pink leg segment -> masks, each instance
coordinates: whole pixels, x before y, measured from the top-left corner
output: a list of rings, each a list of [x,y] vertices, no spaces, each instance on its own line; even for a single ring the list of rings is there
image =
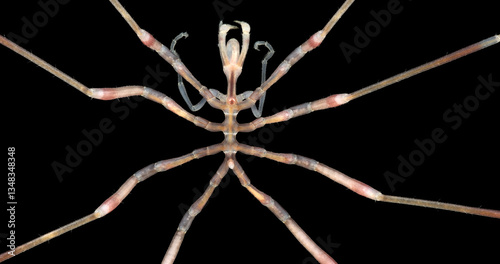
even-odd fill
[[[250,183],[250,179],[247,177],[240,164],[233,158],[234,165],[232,169],[233,169],[243,187],[244,187],[276,216],[279,220],[283,222],[290,231],[296,238],[311,254],[320,264],[336,264],[337,262],[315,243],[295,221],[291,217],[288,212],[271,197],[263,192],[259,190]]]
[[[297,165],[319,173],[348,188],[354,192],[360,195],[373,200],[394,203],[425,207],[483,216],[495,218],[500,218],[500,211],[498,210],[478,208],[454,204],[430,201],[426,200],[402,197],[385,195],[368,185],[346,175],[315,160],[301,156],[293,154],[273,153],[261,148],[240,144],[239,145],[237,150],[249,155],[271,159],[283,163]]]

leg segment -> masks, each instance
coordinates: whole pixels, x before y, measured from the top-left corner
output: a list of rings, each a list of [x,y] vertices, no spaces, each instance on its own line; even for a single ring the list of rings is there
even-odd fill
[[[80,91],[90,97],[93,97],[92,91],[84,85],[69,76],[38,57],[19,46],[8,39],[0,35],[0,44],[1,44],[22,56],[57,77]]]
[[[218,131],[222,131],[222,124],[217,123],[213,123],[201,117],[192,114],[185,110],[172,99],[164,94],[151,88],[140,86],[123,86],[125,87],[111,88],[94,88],[90,89],[92,93],[92,97],[101,100],[110,100],[124,97],[140,95],[145,98],[160,104],[177,115],[193,123],[198,126],[213,132]]]
[[[228,170],[228,165],[225,159],[223,163],[219,168],[216,173],[212,178],[209,185],[200,198],[192,204],[188,211],[184,215],[172,240],[164,257],[162,264],[169,264],[173,263],[177,255],[185,235],[194,219],[201,211],[208,201],[213,192],[227,172]]]
[[[430,62],[414,68],[407,71],[384,80],[359,90],[355,92],[350,94],[347,99],[349,101],[360,97],[367,94],[378,90],[400,81],[406,79],[415,75],[434,68],[442,65],[480,50],[498,43],[500,42],[500,34],[492,37],[488,38],[464,48]]]
[[[292,118],[311,113],[311,112],[335,107],[347,103],[349,94],[335,94],[322,99],[311,102],[301,104],[279,112],[271,116],[258,118],[253,121],[249,123],[239,125],[238,128],[240,132],[250,132],[267,124],[268,124],[286,121]]]
[[[0,254],[0,262],[2,262],[26,251],[53,238],[63,234],[74,229],[92,221],[98,218],[97,217],[95,212],[88,215],[71,223],[70,223],[55,230],[26,243],[16,247],[16,248],[12,255],[7,252]]]
[[[192,160],[201,158],[208,155],[216,154],[222,150],[222,144],[218,144],[203,148],[197,149],[190,153],[183,156],[161,161],[147,166],[133,174],[117,191],[97,208],[93,213],[79,219],[59,228],[17,247],[12,256],[9,252],[5,252],[0,255],[0,262],[10,258],[34,247],[51,239],[59,236],[69,231],[73,230],[94,220],[103,217],[115,209],[129,194],[138,183],[145,180],[158,172],[165,171],[183,164]]]
[[[240,104],[240,110],[246,109],[251,107],[270,87],[284,75],[287,73],[290,68],[308,52],[312,50],[321,44],[323,40],[329,32],[334,25],[347,10],[354,1],[355,0],[346,0],[342,6],[339,9],[333,16],[324,28],[316,33],[312,36],[305,42],[297,48],[284,60],[264,83],[254,91],[247,101]]]
[[[10,258],[34,247],[47,241],[51,239],[59,236],[67,232],[75,229],[107,214],[117,207],[130,192],[135,186],[139,181],[135,176],[131,176],[120,188],[120,189],[96,209],[93,213],[88,215],[68,224],[39,237],[20,246],[16,247],[13,255],[6,252],[0,255],[0,262]]]
[[[154,38],[151,34],[144,30],[140,28],[133,18],[131,16],[119,2],[118,0],[110,0],[110,1],[116,9],[135,32],[144,45],[155,51],[173,67],[175,71],[179,74],[199,91],[202,96],[206,99],[209,104],[218,109],[222,108],[223,104],[217,100],[209,91],[206,87],[201,84],[192,74],[182,62],[179,57],[160,42]]]
[[[142,86],[125,86],[114,88],[89,88],[51,65],[35,55],[27,51],[4,37],[0,35],[0,43],[34,63],[75,88],[90,97],[101,100],[109,100],[132,96],[142,96],[152,101],[154,101],[163,105],[169,110],[193,123],[210,131],[221,131],[222,129],[221,124],[215,124],[203,118],[193,115],[185,110],[169,97],[160,92],[150,88]],[[215,98],[210,91],[206,90],[210,95]]]
[[[292,118],[311,113],[311,112],[336,107],[367,94],[373,92],[410,77],[467,55],[500,42],[500,35],[498,35],[484,40],[430,62],[384,80],[377,83],[356,91],[350,94],[336,94],[315,101],[302,104],[282,111],[268,117],[258,118],[251,123],[241,124],[239,128],[241,132],[249,132],[254,130],[267,124],[286,121]]]
[[[404,204],[422,207],[426,207],[464,213],[496,218],[500,218],[500,211],[496,210],[479,208],[465,206],[448,203],[437,202],[425,200],[385,195],[368,185],[346,175],[315,160],[294,154],[286,154],[269,152],[264,149],[241,144],[239,144],[238,151],[247,154],[270,159],[287,164],[297,165],[319,173],[344,186],[360,195],[376,201]]]
[[[251,184],[249,179],[238,162],[233,159],[234,165],[232,169],[239,179],[241,184],[256,198],[274,214],[279,220],[283,222],[290,231],[296,238],[311,254],[320,264],[333,264],[337,263],[308,236],[290,216],[287,211],[283,208],[274,200],[270,196],[259,190]]]

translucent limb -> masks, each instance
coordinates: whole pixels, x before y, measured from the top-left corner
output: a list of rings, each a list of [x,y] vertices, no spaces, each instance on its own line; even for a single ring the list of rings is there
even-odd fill
[[[181,74],[177,73],[178,77],[178,87],[182,97],[190,109],[194,112],[199,110],[203,107],[206,102],[206,98],[202,98],[196,105],[193,105],[189,97],[185,88]],[[179,55],[175,50],[175,46],[177,43],[177,41],[183,38],[187,38],[189,36],[187,32],[182,32],[172,40],[171,44],[170,49],[175,55],[179,56]]]
[[[126,10],[119,2],[118,0],[109,0],[133,30],[144,45],[155,51],[173,67],[175,71],[191,84],[194,88],[198,90],[211,106],[217,109],[222,109],[224,105],[213,96],[206,87],[201,84],[187,68],[177,55],[175,54],[160,42],[153,37],[150,33],[140,27]]]
[[[209,89],[209,90],[218,100],[222,101],[226,101],[226,98],[227,96],[219,91],[215,89]]]
[[[267,53],[262,61],[261,82],[261,84],[265,81],[266,77],[267,64],[268,60],[272,57],[274,53],[274,49],[272,47],[268,42],[262,41],[257,41],[254,45],[254,49],[259,50],[259,46],[263,45],[267,47],[268,49],[268,53]],[[261,117],[263,111],[263,107],[265,99],[265,93],[264,93],[259,100],[259,104],[258,108],[254,103],[251,107],[251,108],[253,115],[257,118]],[[245,91],[237,96],[237,102],[239,103],[249,98],[250,95],[252,95],[253,91]]]
[[[258,46],[264,45],[264,46],[269,49],[262,61],[262,63],[261,84],[265,82],[266,78],[267,63],[269,59],[273,56],[274,52],[274,50],[270,44],[268,42],[264,41],[256,41],[254,45],[254,49],[259,50]],[[259,100],[259,104],[258,109],[256,105],[252,105],[251,110],[255,117],[258,118],[262,115],[264,102],[265,100],[266,93],[263,93],[260,99]]]
[[[247,99],[253,92],[254,91],[246,91],[242,93],[237,96],[237,101],[240,102],[241,102]]]

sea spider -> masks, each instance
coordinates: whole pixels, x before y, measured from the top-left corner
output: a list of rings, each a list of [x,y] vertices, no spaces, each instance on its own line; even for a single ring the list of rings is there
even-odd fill
[[[36,131],[37,136],[28,139],[24,136],[13,135],[8,138],[24,139],[16,146],[25,146],[24,154],[20,149],[18,156],[19,161],[28,160],[33,169],[25,168],[26,174],[37,175],[44,178],[31,179],[18,178],[18,191],[30,190],[29,196],[19,204],[34,206],[31,210],[26,209],[17,211],[19,224],[16,230],[19,234],[18,242],[27,241],[45,232],[88,213],[123,182],[127,177],[137,169],[156,160],[180,155],[195,148],[219,141],[220,137],[198,129],[193,129],[192,125],[174,117],[162,108],[151,103],[143,103],[127,120],[117,124],[117,130],[87,158],[82,162],[77,171],[65,177],[61,185],[50,168],[51,161],[63,159],[65,146],[77,143],[81,138],[81,130],[85,128],[92,129],[105,115],[114,116],[108,104],[96,100],[92,101],[64,85],[58,80],[41,71],[34,72],[33,67],[9,52],[4,50],[1,55],[10,66],[14,63],[30,72],[30,80],[26,80],[27,74],[12,65],[7,76],[18,74],[19,78],[8,78],[9,95],[13,93],[12,98],[24,98],[16,107],[30,107],[30,116],[23,116],[23,112],[19,110],[15,113],[20,124],[11,130],[18,134],[22,131]],[[402,260],[399,256],[411,256],[432,262],[439,262],[434,251],[441,252],[440,257],[447,261],[455,257],[462,262],[466,262],[465,254],[472,260],[487,260],[487,256],[478,254],[493,254],[497,244],[487,238],[498,236],[493,228],[495,220],[427,209],[422,209],[377,203],[353,195],[320,175],[291,166],[279,165],[263,160],[257,159],[246,165],[239,159],[254,184],[271,195],[285,207],[299,224],[314,238],[331,236],[333,241],[342,244],[333,256],[340,262],[350,261],[360,263],[364,259],[380,262],[392,258],[394,262]],[[493,47],[442,67],[405,81],[377,94],[376,93],[337,109],[318,112],[304,117],[291,120],[285,131],[276,135],[274,141],[266,145],[267,149],[278,152],[291,152],[311,157],[347,173],[351,176],[374,185],[385,193],[391,194],[383,178],[383,171],[392,170],[397,166],[397,155],[405,155],[414,149],[413,139],[427,137],[432,129],[443,125],[441,114],[456,102],[460,102],[474,90],[479,75],[498,72],[494,59],[499,47]],[[402,41],[401,31],[395,31],[405,21],[398,21],[396,16],[389,26],[350,64],[346,64],[338,48],[338,42],[352,40],[352,29],[354,25],[363,25],[369,18],[369,11],[382,9],[388,1],[359,10],[359,6],[367,4],[358,1],[335,28],[332,33],[318,49],[309,54],[293,68],[291,72],[272,88],[265,108],[268,116],[273,108],[280,109],[324,97],[337,92],[351,91],[433,59],[496,33],[494,27],[494,8],[480,10],[467,6],[461,11],[436,8],[420,7],[413,3],[400,15],[414,21],[404,27],[411,37]],[[159,261],[172,234],[168,230],[177,225],[180,219],[180,213],[176,209],[179,203],[190,203],[194,195],[191,190],[193,185],[201,189],[206,185],[208,175],[202,167],[215,171],[220,161],[220,156],[198,160],[195,172],[190,171],[191,165],[179,167],[165,175],[157,176],[149,181],[158,183],[144,183],[136,188],[119,209],[106,217],[72,233],[51,241],[49,245],[39,246],[49,252],[36,254],[34,250],[14,258],[11,262],[29,262],[29,255],[36,259],[45,258],[55,262],[66,262],[74,258],[65,258],[84,252],[94,252],[106,250],[109,257],[101,254],[99,258],[110,258],[115,262],[122,257],[128,262],[135,262],[131,259],[136,257],[142,261],[151,258],[150,262]],[[210,256],[214,256],[215,260],[228,259],[234,263],[233,256],[244,256],[244,260],[238,259],[237,263],[250,262],[270,262],[277,259],[284,263],[289,259],[299,262],[310,257],[288,233],[278,221],[245,192],[243,192],[235,178],[231,178],[232,183],[220,191],[221,198],[217,198],[198,217],[187,236],[179,256],[179,262],[194,262],[199,258],[210,260]],[[396,195],[433,199],[471,205],[480,205],[487,208],[497,208],[494,184],[484,185],[493,181],[492,172],[496,170],[488,165],[495,164],[491,152],[499,141],[492,136],[498,134],[494,125],[494,103],[497,99],[493,96],[481,105],[481,109],[474,113],[467,122],[454,133],[449,134],[456,138],[447,142],[405,182],[397,186]],[[122,33],[114,32],[112,39],[121,38],[119,42],[129,46],[117,55],[108,47],[103,48],[106,54],[90,59],[86,50],[93,50],[87,44],[77,47],[82,53],[82,58],[70,58],[77,70],[69,69],[61,63],[67,63],[69,55],[62,52],[62,58],[51,57],[51,52],[65,48],[74,53],[75,45],[64,36],[63,47],[45,47],[36,43],[45,37],[41,33],[28,47],[36,54],[50,62],[55,63],[58,67],[89,86],[110,85],[123,85],[142,81],[145,65],[155,66],[160,60],[145,48],[141,47],[119,17],[109,18],[110,14],[116,15],[107,2],[99,3],[103,13],[103,20],[99,23],[117,23],[110,27],[114,30],[126,29]],[[330,8],[323,3],[316,5],[312,4],[307,10],[303,7],[284,12],[284,8],[292,8],[287,3],[274,10],[272,18],[255,21],[241,13],[244,12],[255,15],[245,3],[224,18],[226,23],[233,18],[249,22],[252,27],[252,40],[267,40],[273,45],[277,53],[270,63],[270,71],[292,50],[320,28],[341,3],[332,3]],[[140,12],[134,7],[131,12],[141,25],[166,44],[181,31],[189,31],[190,37],[179,44],[178,49],[183,60],[195,75],[209,87],[219,88],[224,82],[224,78],[220,71],[211,69],[209,65],[220,65],[217,58],[215,33],[217,21],[213,13],[205,19],[183,17],[170,20],[175,25],[180,19],[191,20],[193,26],[187,29],[183,28],[177,30],[166,23],[161,23],[161,28],[157,30],[139,20]],[[470,29],[459,27],[460,31],[437,40],[438,35],[430,34],[433,30],[440,33],[448,33],[444,30],[433,29],[437,24],[443,23],[442,18],[432,21],[418,22],[413,31],[411,27],[415,20],[426,19],[434,12],[443,15],[443,11],[456,23],[466,19]],[[238,81],[240,89],[252,89],[258,85],[260,67],[258,63],[263,56],[263,52],[250,51],[245,67],[242,78]],[[168,134],[181,138],[185,137],[183,132],[177,132],[169,127],[174,127],[180,131],[193,131],[193,136],[187,137],[180,148],[172,144],[172,139],[157,143],[153,146],[148,143],[148,138],[160,139]],[[137,77],[124,80],[129,74],[123,72],[134,65],[136,53],[149,57],[135,70]],[[128,66],[119,68],[120,72],[113,76],[108,65],[100,70],[95,68],[97,63],[103,63],[109,61],[118,61]],[[163,84],[166,90],[158,89],[173,97],[181,104],[180,97],[175,98],[175,78],[172,70],[169,85]],[[206,63],[197,63],[197,57],[188,62],[196,47],[202,49],[196,56],[214,56]],[[151,3],[143,8],[152,21],[158,23],[158,16],[151,15],[151,9],[160,9],[157,3]],[[93,26],[87,25],[90,29],[86,34],[72,28],[77,33],[75,39],[82,42],[81,36],[92,36],[100,25]],[[295,21],[287,21],[289,28],[282,23],[284,18],[288,18],[294,12],[304,14],[299,23]],[[380,60],[388,58],[399,60],[385,67],[391,70],[380,69]],[[56,29],[57,25],[50,24],[45,30],[70,33],[70,29]],[[58,207],[67,209],[60,211],[50,211],[50,215],[34,221],[32,219]],[[454,256],[442,252],[441,246],[465,255]],[[59,118],[56,121],[32,116],[31,113],[40,114],[41,110],[44,116]],[[377,43],[400,43],[389,49],[385,50]],[[200,21],[214,21],[212,30],[206,29]],[[422,33],[420,38],[428,41],[417,45],[411,41],[420,41],[414,35]],[[273,41],[268,34],[263,34],[269,30],[280,37]],[[342,125],[339,129],[332,129],[330,124],[320,125],[326,121],[335,122],[335,127]],[[459,233],[449,222],[460,223],[462,227]],[[363,237],[372,238],[377,235],[377,243],[366,242]],[[87,38],[99,50],[99,42],[94,38]],[[204,111],[212,111],[204,109],[196,115],[211,118]],[[149,110],[154,108],[163,112],[153,116]],[[464,169],[474,173],[472,183]],[[400,109],[404,106],[408,107],[399,111],[401,115],[394,116],[394,109]],[[375,215],[379,218],[362,221],[357,220]],[[230,241],[238,241],[242,246],[232,247]],[[298,140],[301,135],[315,135],[311,138]],[[263,256],[268,256],[266,249],[273,253],[269,259],[262,260]],[[311,68],[310,63],[321,63],[322,67]],[[24,91],[41,92],[27,97]],[[159,235],[167,240],[163,243],[156,242]],[[24,87],[16,97],[17,91],[10,87],[20,87]],[[66,24],[76,25],[81,22],[82,18]],[[156,230],[161,226],[161,232],[151,233],[150,226]],[[36,89],[41,83],[50,90]],[[107,178],[92,179],[90,175],[97,177],[97,173]],[[110,244],[116,245],[116,252],[111,252]],[[266,5],[251,2],[259,9]],[[207,13],[211,8],[211,3],[205,8],[201,8]],[[398,36],[388,40],[384,37],[392,34]],[[73,137],[65,138],[67,133],[71,133],[73,125]],[[95,13],[99,7],[94,6],[89,12]],[[400,136],[412,130],[417,130],[404,137]],[[420,46],[430,42],[433,44],[426,48]],[[92,61],[88,65],[82,64],[85,59]],[[244,75],[251,84],[245,86]],[[311,85],[304,94],[305,83]],[[221,256],[209,254],[219,250]],[[86,257],[95,260],[95,256],[90,253]],[[148,118],[163,122],[154,124]],[[98,76],[105,75],[106,80],[99,80]],[[119,221],[120,227],[110,231]],[[211,119],[220,119],[220,112]],[[445,178],[444,183],[440,184],[438,178]],[[6,28],[1,32],[10,32],[12,28]],[[58,90],[54,95],[47,95],[53,90]],[[182,8],[168,7],[175,10],[187,10]],[[260,27],[260,23],[266,22],[267,27]],[[51,36],[48,41],[53,42],[56,36]],[[377,67],[376,75],[369,73]],[[67,117],[66,113],[71,113],[72,121]],[[426,188],[419,186],[417,182],[422,182]],[[67,11],[61,12],[54,22]],[[101,34],[109,36],[110,32],[105,31]],[[126,8],[134,4],[125,2]],[[282,24],[282,28],[269,26]],[[26,14],[24,10],[16,19]],[[64,115],[56,117],[63,109]],[[142,223],[132,228],[132,223]],[[23,183],[38,187],[22,186]],[[147,225],[143,224],[152,221],[159,221]],[[34,230],[28,234],[23,233],[30,229]],[[139,118],[133,115],[147,114]],[[353,224],[348,228],[341,228],[348,224]],[[118,244],[119,239],[128,241]],[[298,78],[303,84],[297,86]],[[160,196],[152,198],[153,192]],[[250,66],[252,56],[255,63]],[[162,199],[152,203],[151,199]],[[208,71],[207,77],[200,77]],[[380,100],[387,100],[384,106]],[[140,253],[134,257],[134,250]],[[376,130],[378,126],[387,128]],[[475,181],[478,191],[474,191]],[[356,200],[354,204],[347,199]],[[480,147],[470,146],[477,143]],[[448,3],[450,7],[457,3]],[[475,120],[487,120],[482,123]],[[282,177],[289,174],[294,177]],[[208,245],[201,241],[210,241]],[[169,33],[166,37],[158,36]],[[395,48],[402,48],[399,53]],[[287,15],[280,16],[281,11]],[[157,215],[146,215],[155,212]],[[130,253],[119,255],[130,250]],[[2,21],[1,25],[9,25]],[[302,128],[304,132],[296,132]],[[128,226],[132,230],[124,230]],[[360,64],[367,65],[364,69]],[[341,138],[346,140],[338,140],[334,138]],[[196,40],[200,35],[204,37]],[[210,38],[214,44],[210,45]],[[118,57],[109,59],[113,55]],[[340,72],[334,76],[333,72]],[[210,141],[207,137],[214,137]],[[464,185],[459,186],[461,180]],[[158,191],[151,190],[158,187]],[[78,247],[74,247],[76,240]],[[132,249],[125,249],[128,245]],[[89,13],[78,10],[84,14]],[[121,166],[125,161],[127,165]],[[485,177],[482,181],[479,177]],[[251,238],[251,242],[245,243]],[[243,134],[241,140],[245,139]]]

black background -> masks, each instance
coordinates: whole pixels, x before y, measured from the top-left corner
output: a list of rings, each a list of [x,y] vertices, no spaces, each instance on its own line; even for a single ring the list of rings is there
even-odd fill
[[[498,190],[498,94],[494,93],[454,131],[442,117],[443,113],[473,94],[481,76],[500,80],[498,45],[354,101],[337,109],[322,111],[292,120],[286,125],[253,133],[237,135],[239,140],[249,142],[249,135],[270,151],[301,154],[327,164],[388,194],[500,209]],[[205,132],[148,100],[141,102],[127,114],[110,106],[126,107],[126,99],[120,102],[92,100],[5,48],[0,48],[5,152],[8,146],[16,147],[16,243],[23,243],[92,212],[137,170],[153,162],[186,154],[194,149],[221,142],[222,134]],[[339,263],[452,263],[489,263],[498,256],[499,220],[442,211],[379,203],[358,196],[319,174],[296,167],[238,155],[239,160],[254,185],[277,200],[313,239],[331,240],[332,246],[328,250]],[[354,27],[364,28],[373,18],[369,12],[387,9],[387,1],[356,1],[320,47],[301,60],[268,93],[264,114],[338,93],[353,91],[499,33],[497,7],[490,1],[458,4],[454,1],[401,1],[402,10],[348,64],[339,46],[343,42],[354,44]],[[137,186],[126,200],[111,214],[22,254],[7,263],[160,263],[181,218],[179,205],[190,205],[197,190],[202,191],[224,157],[219,154],[159,174]],[[326,23],[343,1],[309,1],[303,3],[233,0],[234,9],[218,14],[212,0],[203,4],[187,1],[122,1],[140,25],[166,45],[180,32],[187,31],[191,36],[178,44],[178,52],[191,71],[205,86],[225,92],[226,86],[217,47],[217,28],[222,15],[226,24],[238,19],[251,25],[251,41],[268,40],[277,51],[269,66],[269,73],[294,49]],[[153,52],[144,47],[108,1],[69,1],[23,46],[89,87],[117,86],[142,83],[148,66],[170,73],[157,88],[184,106],[176,87],[176,77],[171,67]],[[313,263],[309,254],[274,216],[246,191],[232,174],[194,222],[183,243],[176,263]],[[397,184],[393,193],[384,178],[384,171],[397,172],[399,154],[405,157],[417,149],[414,140],[429,138],[435,128],[443,128],[448,138],[402,183]],[[60,183],[50,165],[55,161],[64,163],[67,145],[73,148],[86,137],[81,132],[96,129],[105,117],[112,121],[114,128]],[[9,1],[1,4],[0,34],[22,34],[23,16],[30,20],[42,8],[34,1]],[[239,93],[259,86],[261,53],[250,49],[238,85]],[[221,113],[206,107],[196,114],[217,122],[224,118]],[[3,209],[0,233],[6,233],[8,217]],[[252,121],[251,114],[241,112],[239,122]],[[6,175],[2,190],[4,198],[8,188]],[[199,97],[189,85],[191,97]],[[229,37],[240,38],[236,29]],[[2,251],[7,240],[1,238]]]

